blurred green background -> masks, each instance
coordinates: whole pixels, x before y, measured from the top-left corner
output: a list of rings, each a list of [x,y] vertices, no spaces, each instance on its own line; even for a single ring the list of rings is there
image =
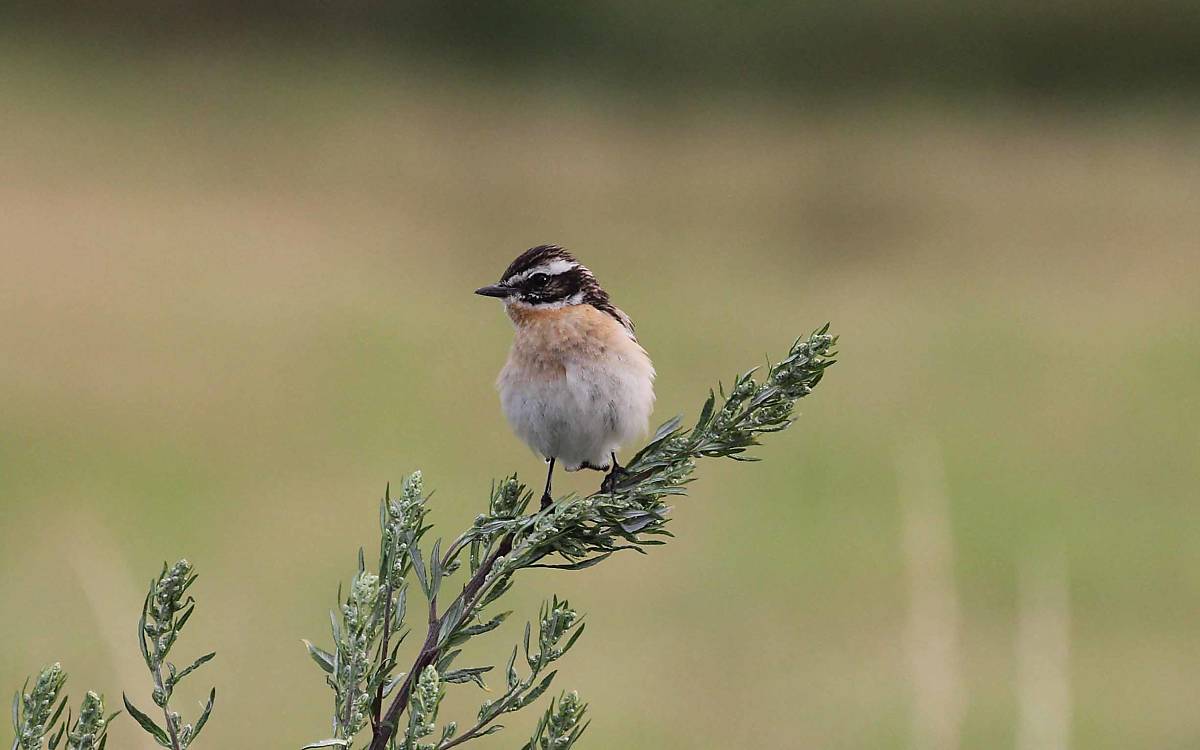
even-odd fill
[[[762,464],[702,464],[669,546],[573,575],[540,570],[518,584],[516,616],[478,655],[502,661],[541,597],[557,591],[587,613],[590,629],[558,678],[594,704],[588,748],[1182,748],[1200,745],[1200,428],[1200,13],[1194,3],[968,3],[606,3],[238,4],[227,2],[16,5],[0,12],[0,594],[0,684],[14,689],[44,662],[63,660],[76,697],[88,686],[150,701],[134,638],[141,591],[162,560],[186,555],[200,566],[199,610],[180,649],[220,654],[184,698],[215,682],[220,698],[204,746],[293,748],[327,735],[329,693],[298,639],[327,642],[327,611],[360,546],[375,547],[376,503],[386,482],[420,467],[433,489],[435,531],[450,537],[483,507],[491,479],[514,470],[536,482],[543,466],[507,432],[492,385],[511,336],[500,306],[470,295],[529,245],[555,241],[575,250],[631,315],[659,370],[657,421],[695,412],[711,383],[784,351],[794,337],[832,320],[842,357],[790,429],[761,448]],[[535,716],[528,714],[479,748],[519,748]],[[113,728],[115,748],[147,747],[130,720]],[[447,705],[463,717],[484,695],[462,686]],[[573,474],[558,487],[587,492],[598,477]]]

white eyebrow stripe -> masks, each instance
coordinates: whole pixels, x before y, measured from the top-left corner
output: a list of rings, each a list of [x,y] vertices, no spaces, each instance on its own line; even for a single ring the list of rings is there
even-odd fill
[[[540,265],[519,273],[515,274],[504,280],[505,284],[514,284],[524,280],[538,273],[543,273],[552,276],[564,273],[579,267],[578,263],[569,261],[562,259],[556,259],[550,262]]]

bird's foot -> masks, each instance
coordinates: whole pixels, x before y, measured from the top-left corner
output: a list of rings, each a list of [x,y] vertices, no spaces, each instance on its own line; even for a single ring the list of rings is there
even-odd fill
[[[548,490],[541,497],[540,505],[540,509],[543,510],[547,508],[553,504],[553,499]]]
[[[627,472],[624,467],[620,466],[614,462],[610,470],[602,481],[600,488],[602,492],[608,493],[612,493],[615,488],[617,482],[626,476]]]

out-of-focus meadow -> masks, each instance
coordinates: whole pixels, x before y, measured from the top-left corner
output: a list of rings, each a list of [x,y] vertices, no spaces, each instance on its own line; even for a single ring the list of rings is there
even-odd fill
[[[557,678],[592,701],[594,720],[583,748],[1190,747],[1200,741],[1200,399],[1200,122],[1187,100],[999,98],[982,102],[917,91],[814,98],[693,85],[662,97],[537,72],[495,74],[364,51],[195,43],[131,52],[9,37],[0,55],[0,596],[0,684],[12,689],[44,662],[63,660],[76,696],[89,686],[150,701],[134,637],[143,586],[163,560],[186,555],[200,567],[199,609],[180,648],[219,652],[186,697],[215,682],[220,698],[203,746],[292,748],[326,735],[329,693],[298,639],[327,640],[327,612],[360,547],[375,548],[376,504],[386,482],[421,467],[434,494],[435,533],[451,537],[483,507],[491,479],[515,470],[535,483],[544,468],[506,429],[492,385],[511,335],[499,305],[471,295],[528,245],[556,241],[575,250],[634,319],[659,371],[657,420],[694,415],[710,384],[785,351],[793,338],[831,320],[842,356],[790,429],[761,447],[762,464],[701,463],[690,497],[678,502],[671,545],[575,574],[542,571],[518,583],[518,612],[488,647],[501,663],[542,596],[556,591],[587,612],[588,630]],[[535,717],[520,715],[479,747],[519,747]],[[115,747],[144,746],[131,720],[113,728]],[[466,710],[483,696],[467,685],[447,705]],[[596,475],[563,477],[559,489],[589,491]]]

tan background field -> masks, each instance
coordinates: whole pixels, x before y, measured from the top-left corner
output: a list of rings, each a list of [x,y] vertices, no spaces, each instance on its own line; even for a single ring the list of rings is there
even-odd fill
[[[695,414],[710,385],[783,352],[794,338],[830,320],[842,355],[790,431],[770,438],[759,464],[701,463],[690,497],[677,504],[671,545],[575,574],[536,570],[518,583],[512,620],[475,653],[501,663],[542,597],[558,592],[588,614],[588,633],[563,663],[556,687],[580,689],[595,717],[582,748],[1038,748],[1186,748],[1200,744],[1200,390],[1200,120],[1174,104],[972,106],[900,94],[811,104],[698,92],[659,103],[534,76],[518,84],[355,55],[157,53],[153,59],[62,54],[9,39],[0,63],[0,680],[10,690],[47,661],[64,661],[75,697],[87,686],[150,703],[134,635],[142,590],[163,560],[185,555],[200,567],[199,607],[179,655],[219,652],[181,697],[218,685],[217,711],[197,748],[293,748],[328,735],[328,691],[299,638],[327,643],[327,613],[361,546],[374,550],[377,502],[386,483],[420,467],[433,495],[434,534],[452,536],[483,507],[491,479],[513,471],[536,483],[543,466],[507,432],[492,385],[511,334],[499,306],[469,292],[494,280],[520,249],[548,241],[572,247],[634,319],[659,371],[657,421]],[[520,748],[535,717],[531,709],[479,748]],[[456,686],[446,709],[468,717],[485,694]],[[109,747],[147,747],[132,721],[116,723]],[[597,475],[563,478],[561,490],[590,491]]]

